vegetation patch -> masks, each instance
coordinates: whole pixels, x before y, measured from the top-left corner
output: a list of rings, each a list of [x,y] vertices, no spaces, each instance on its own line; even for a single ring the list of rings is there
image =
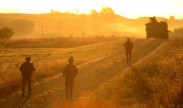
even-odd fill
[[[125,107],[129,108],[133,107],[137,108],[142,107],[181,107],[183,106],[182,101],[183,103],[183,73],[182,75],[183,67],[183,44],[181,39],[172,39],[163,44],[156,52],[154,52],[143,60],[130,67],[123,72],[121,76],[118,76],[111,81],[105,84],[95,92],[95,94],[98,100],[96,101],[112,101],[118,107]]]
[[[6,94],[16,90],[21,87],[21,74],[19,70],[20,65],[25,61],[25,57],[29,55],[32,59],[32,63],[33,62],[36,69],[36,70],[33,74],[33,83],[45,78],[47,78],[51,76],[60,74],[64,65],[67,64],[67,59],[71,56],[73,56],[75,60],[77,65],[84,63],[107,56],[114,53],[116,49],[119,49],[123,40],[119,40],[115,41],[110,41],[102,42],[94,44],[76,47],[66,48],[15,48],[10,48],[0,49],[0,60],[1,58],[0,65],[0,89],[1,95],[6,95]]]

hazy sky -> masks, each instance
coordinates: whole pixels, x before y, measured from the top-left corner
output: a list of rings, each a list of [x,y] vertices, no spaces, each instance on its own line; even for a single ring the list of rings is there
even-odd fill
[[[160,16],[165,17],[174,16],[177,18],[183,18],[183,13],[182,15],[183,7],[183,0],[0,0],[0,12],[3,13],[41,13],[50,12],[51,9],[62,11],[76,12],[78,9],[80,13],[90,13],[90,10],[93,9],[97,10],[98,12],[101,10],[102,6],[107,6],[112,8],[115,12],[117,14],[130,18],[137,18],[141,16]]]

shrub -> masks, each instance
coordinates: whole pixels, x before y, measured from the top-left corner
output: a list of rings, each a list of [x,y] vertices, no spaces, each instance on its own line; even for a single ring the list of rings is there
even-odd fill
[[[11,38],[14,33],[12,29],[5,27],[1,29],[0,30],[0,39],[7,39]]]
[[[183,35],[183,27],[179,27],[181,28],[176,28],[171,34],[171,36],[176,37],[182,37]]]

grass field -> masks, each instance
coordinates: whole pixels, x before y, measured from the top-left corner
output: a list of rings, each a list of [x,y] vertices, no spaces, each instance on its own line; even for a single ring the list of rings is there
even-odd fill
[[[183,41],[181,37],[177,38],[172,38],[164,43],[156,50],[152,53],[129,68],[125,69],[122,76],[119,72],[119,74],[108,82],[107,82],[90,94],[86,94],[86,96],[82,96],[76,101],[71,104],[67,102],[60,106],[68,106],[68,104],[73,108],[79,108],[83,107],[88,108],[122,108],[120,107],[129,108],[142,108],[156,107],[161,108],[168,107],[182,107],[183,89],[182,83],[183,77],[182,70],[183,72]],[[26,56],[31,56],[34,64],[36,68],[36,70],[33,76],[33,83],[49,77],[55,75],[60,74],[63,66],[67,63],[67,58],[71,56],[75,56],[75,64],[79,65],[85,63],[110,55],[121,49],[123,44],[125,40],[121,39],[119,40],[107,41],[81,46],[69,48],[8,48],[0,49],[0,67],[1,65],[0,74],[0,88],[1,96],[16,90],[21,87],[21,75],[18,69],[20,65],[24,60]]]
[[[104,36],[98,36],[94,37],[64,37],[48,38],[38,38],[22,39],[14,39],[0,40],[0,48],[64,48],[77,47],[79,46],[93,44],[102,42],[115,40],[120,39],[122,38],[120,37],[112,36],[108,37]]]
[[[103,57],[107,56],[113,53],[118,49],[122,47],[122,43],[125,41],[122,38],[121,40],[111,41],[102,42],[94,44],[87,45],[70,48],[6,48],[0,49],[0,60],[1,58],[0,65],[0,90],[1,94],[0,95],[5,95],[5,94],[16,90],[21,87],[21,74],[19,70],[19,66],[23,63],[26,56],[30,56],[31,57],[36,69],[35,73],[33,75],[33,82],[39,81],[40,80],[60,73],[62,69],[62,68],[67,62],[68,57],[72,56],[74,57],[77,65],[97,59]]]
[[[183,102],[183,74],[182,75],[183,67],[183,42],[182,38],[175,38],[170,40],[165,43],[150,55],[122,72],[123,75],[118,75],[110,81],[106,83],[94,92],[89,95],[85,96],[85,102],[82,98],[77,102],[82,106],[86,106],[86,108],[96,108],[100,107],[111,108],[147,108],[151,107],[156,108],[180,108],[183,106],[182,102]],[[73,104],[72,108],[77,108],[77,104]]]

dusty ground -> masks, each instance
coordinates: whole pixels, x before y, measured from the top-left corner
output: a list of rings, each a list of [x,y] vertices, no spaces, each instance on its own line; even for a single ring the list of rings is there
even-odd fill
[[[97,59],[84,64],[78,66],[79,70],[79,73],[75,82],[73,97],[74,99],[75,100],[84,93],[97,89],[99,86],[108,81],[128,66],[126,62],[124,51],[117,50],[117,51],[112,54],[112,55]],[[65,97],[64,84],[64,80],[61,74],[60,74],[45,80],[44,81],[33,84],[33,91],[31,97],[27,96],[23,98],[21,96],[21,92],[19,91],[0,100],[0,108],[19,108],[17,107],[26,108],[53,108],[53,106],[59,102],[60,102],[64,101]],[[134,42],[134,46],[138,46],[139,44],[139,47],[134,47],[135,51],[133,54],[132,64],[151,53],[154,50],[164,41],[162,40],[155,40],[151,39],[153,40],[137,40]]]

